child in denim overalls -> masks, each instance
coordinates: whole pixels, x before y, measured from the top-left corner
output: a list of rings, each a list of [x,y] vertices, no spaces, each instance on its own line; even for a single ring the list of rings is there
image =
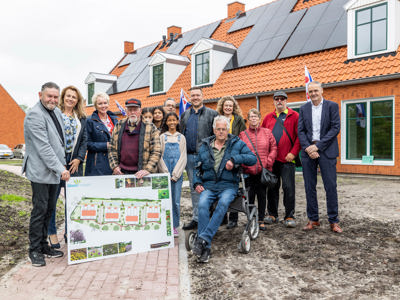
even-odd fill
[[[173,112],[166,114],[164,125],[162,127],[162,133],[160,136],[162,155],[158,165],[159,172],[164,173],[169,172],[171,176],[171,185],[172,203],[174,235],[176,238],[178,235],[178,231],[180,215],[180,204],[181,190],[183,178],[183,172],[185,168],[187,160],[186,145],[185,137],[179,132],[179,120],[177,115]]]

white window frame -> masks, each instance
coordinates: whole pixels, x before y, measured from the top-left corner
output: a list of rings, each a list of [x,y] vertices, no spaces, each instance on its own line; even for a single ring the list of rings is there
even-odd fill
[[[400,28],[397,28],[400,24],[399,16],[400,12],[400,4],[398,0],[354,0],[348,2],[344,7],[347,11],[347,53],[348,59],[354,59],[396,51],[400,43]],[[367,8],[371,8],[386,3],[387,7],[387,29],[386,33],[387,37],[387,41],[386,49],[381,51],[371,52],[356,55],[356,12]]]
[[[212,81],[211,76],[212,78],[212,69],[211,71],[212,65],[212,51],[208,50],[207,51],[203,51],[195,54],[194,55],[195,58],[193,62],[194,68],[194,86],[199,87],[209,85]],[[198,55],[202,55],[206,53],[208,53],[209,57],[209,72],[208,77],[209,75],[209,81],[201,84],[196,84],[196,78],[197,72],[196,74],[197,69],[196,62],[196,58]]]
[[[343,100],[341,103],[341,164],[346,165],[363,165],[386,166],[395,166],[395,100],[395,96],[387,96],[389,97],[369,98],[354,99],[348,100]],[[347,148],[347,120],[347,104],[353,104],[362,102],[367,104],[368,110],[367,108],[366,118],[367,130],[366,134],[367,142],[367,151],[366,155],[371,155],[370,151],[371,133],[371,129],[370,125],[371,115],[370,103],[375,102],[379,102],[382,101],[392,101],[393,105],[392,116],[393,123],[392,124],[392,160],[375,160],[370,164],[362,163],[362,159],[350,159],[352,160],[346,158]]]
[[[163,63],[152,65],[150,68],[150,79],[151,77],[150,86],[150,95],[154,95],[161,94],[165,93],[165,89],[166,69],[166,65],[164,61]],[[153,79],[154,74],[153,71],[154,67],[161,66],[159,65],[163,65],[163,85],[162,90],[157,92],[153,92],[154,86],[153,88],[154,77]]]

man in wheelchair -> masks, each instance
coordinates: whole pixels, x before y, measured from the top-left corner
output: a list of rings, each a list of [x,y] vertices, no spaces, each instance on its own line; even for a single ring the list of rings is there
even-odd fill
[[[256,158],[247,145],[236,136],[228,134],[230,123],[226,117],[222,116],[214,117],[213,126],[214,135],[203,140],[198,153],[196,172],[194,172],[193,181],[193,186],[200,195],[199,206],[198,231],[197,238],[192,249],[193,254],[197,256],[199,262],[208,262],[210,254],[211,242],[219,227],[230,204],[234,199],[237,193],[240,179],[238,173],[238,169],[234,166],[243,164],[249,166],[256,164]],[[210,220],[210,207],[218,199],[218,203]]]

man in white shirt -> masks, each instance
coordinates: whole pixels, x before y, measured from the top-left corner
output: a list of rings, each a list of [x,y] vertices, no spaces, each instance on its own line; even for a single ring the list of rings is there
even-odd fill
[[[302,149],[302,158],[303,174],[307,203],[307,215],[309,220],[307,224],[303,229],[308,231],[316,228],[320,226],[316,188],[317,180],[317,169],[320,168],[326,194],[328,220],[332,231],[340,234],[343,230],[339,227],[337,190],[336,169],[337,158],[339,154],[337,136],[340,131],[340,121],[338,104],[334,102],[327,100],[322,97],[323,91],[321,84],[316,81],[309,83],[309,93],[311,100],[301,107],[300,111],[298,127],[298,135]]]

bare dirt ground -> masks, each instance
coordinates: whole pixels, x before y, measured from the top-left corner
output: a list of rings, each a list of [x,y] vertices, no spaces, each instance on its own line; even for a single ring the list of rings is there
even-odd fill
[[[344,232],[340,235],[330,232],[326,214],[325,192],[320,177],[318,183],[318,195],[320,211],[321,228],[310,232],[300,230],[307,222],[305,196],[302,175],[296,175],[296,216],[297,228],[287,230],[282,223],[267,226],[267,231],[261,232],[258,238],[251,243],[250,254],[239,254],[237,246],[244,228],[245,214],[239,214],[239,226],[229,231],[222,225],[212,243],[212,256],[208,264],[199,264],[189,252],[189,271],[191,275],[191,291],[193,299],[378,299],[400,299],[400,180],[392,180],[347,176],[338,178],[339,209],[340,223]],[[191,203],[187,187],[181,200],[183,222],[190,220],[191,214]],[[283,217],[282,202],[280,202],[280,216]]]
[[[0,170],[0,196],[11,195],[21,196],[26,199],[10,199],[8,200],[0,199],[0,277],[3,275],[21,260],[26,258],[28,253],[28,235],[30,215],[32,207],[31,198],[31,187],[30,183],[27,179],[2,170]],[[62,201],[58,201],[57,212],[57,223],[60,224],[63,222],[64,208]]]

